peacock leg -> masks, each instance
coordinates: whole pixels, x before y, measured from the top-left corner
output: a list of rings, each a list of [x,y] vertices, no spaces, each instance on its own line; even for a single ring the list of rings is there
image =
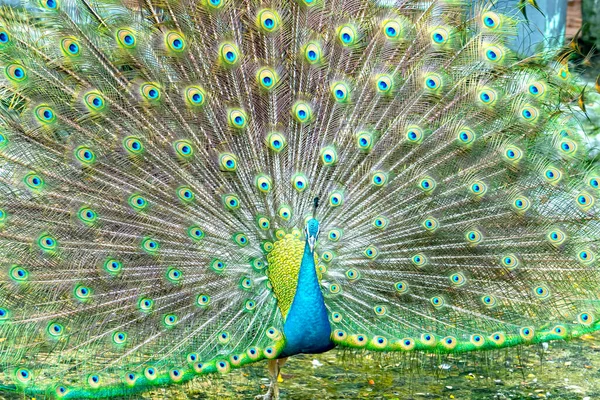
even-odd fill
[[[280,360],[268,360],[268,366],[270,381],[269,389],[265,395],[259,395],[254,398],[257,400],[275,400],[279,399],[278,377],[280,369],[278,361]]]
[[[281,376],[281,370],[286,362],[288,358],[289,357],[287,357],[283,358],[277,359],[278,369],[278,374],[277,379],[278,383],[283,382],[283,378]]]

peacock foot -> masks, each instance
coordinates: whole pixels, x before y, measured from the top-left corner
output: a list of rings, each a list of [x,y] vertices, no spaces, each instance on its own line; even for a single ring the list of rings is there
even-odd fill
[[[279,391],[276,383],[272,383],[269,387],[267,393],[263,395],[259,395],[255,396],[255,400],[278,400],[279,398]]]

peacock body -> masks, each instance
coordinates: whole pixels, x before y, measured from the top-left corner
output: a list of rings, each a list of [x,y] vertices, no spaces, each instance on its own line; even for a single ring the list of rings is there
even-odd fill
[[[367,0],[232,1],[228,0],[38,0],[0,9],[0,389],[65,398],[125,396],[151,387],[188,381],[201,374],[220,373],[260,360],[269,359],[273,378],[288,355],[329,351],[333,346],[374,351],[459,353],[574,338],[600,328],[597,249],[600,230],[596,200],[600,176],[586,160],[586,143],[578,129],[574,102],[581,90],[569,70],[568,55],[535,55],[520,61],[506,45],[516,32],[517,15],[500,15],[490,4],[445,0],[378,2]]]

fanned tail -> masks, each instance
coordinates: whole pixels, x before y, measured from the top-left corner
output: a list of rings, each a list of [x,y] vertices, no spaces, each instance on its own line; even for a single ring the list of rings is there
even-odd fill
[[[42,0],[0,9],[0,261],[0,384],[23,391],[69,398],[126,395],[159,384],[183,382],[203,373],[222,372],[264,358],[276,358],[284,348],[283,317],[292,300],[302,253],[301,228],[314,211],[314,197],[322,199],[315,216],[321,224],[317,265],[337,345],[371,350],[457,352],[576,337],[599,328],[597,249],[599,234],[596,200],[600,175],[584,163],[586,145],[569,110],[577,86],[565,60],[539,56],[520,61],[505,45],[515,31],[516,19],[460,1],[399,1],[389,5],[362,0],[261,2],[228,0],[119,2],[108,1]]]

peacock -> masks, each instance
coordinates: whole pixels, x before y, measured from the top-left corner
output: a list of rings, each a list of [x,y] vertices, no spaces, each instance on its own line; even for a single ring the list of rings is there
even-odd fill
[[[600,329],[599,213],[598,203],[600,172],[589,159],[587,141],[579,126],[586,100],[571,62],[572,48],[520,57],[511,47],[526,5],[501,13],[492,2],[453,0],[27,0],[0,8],[0,390],[54,398],[95,398],[132,395],[153,387],[186,382],[204,374],[219,374],[266,359],[271,383],[264,399],[278,398],[277,377],[287,357],[344,348],[358,352],[423,352],[446,354],[480,351],[575,338]]]

